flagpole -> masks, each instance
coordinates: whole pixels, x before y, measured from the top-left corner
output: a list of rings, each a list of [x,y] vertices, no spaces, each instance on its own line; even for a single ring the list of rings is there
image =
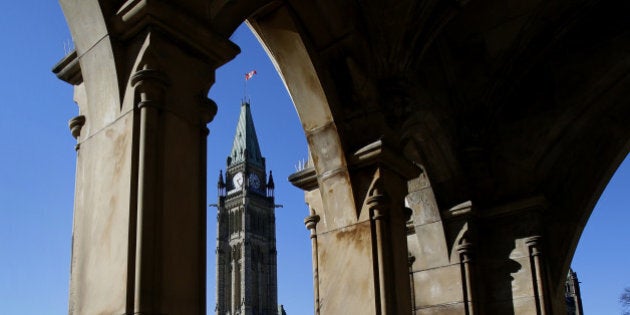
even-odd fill
[[[245,102],[249,103],[249,101],[247,95],[247,81],[250,79],[257,73],[256,70],[253,70],[245,74],[244,79],[244,95],[243,102]]]
[[[243,98],[243,103],[245,103],[247,98],[247,78],[245,75],[244,80],[244,88],[243,93],[244,91]]]

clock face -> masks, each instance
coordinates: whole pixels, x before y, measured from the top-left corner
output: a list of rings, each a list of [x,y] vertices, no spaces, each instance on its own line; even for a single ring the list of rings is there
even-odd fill
[[[239,189],[242,187],[244,178],[243,179],[243,174],[241,171],[233,176],[232,181],[235,188],[235,189]]]
[[[259,177],[255,174],[251,174],[249,177],[249,184],[252,188],[257,189],[261,188],[260,187],[260,181]]]

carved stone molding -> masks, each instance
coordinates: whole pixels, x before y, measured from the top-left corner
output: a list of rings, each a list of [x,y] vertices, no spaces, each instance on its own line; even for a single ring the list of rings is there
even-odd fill
[[[309,230],[313,230],[317,227],[316,226],[320,219],[319,215],[312,215],[310,216],[309,216],[304,219],[304,223],[307,229]]]
[[[290,175],[288,179],[294,186],[306,191],[310,191],[318,188],[317,174],[314,167],[309,167],[297,172]]]
[[[69,127],[71,131],[72,136],[76,139],[80,136],[80,132],[86,121],[86,117],[83,115],[79,115],[69,120]]]
[[[199,98],[199,107],[201,120],[204,125],[211,122],[214,118],[217,113],[218,109],[217,104],[213,100],[201,95]],[[208,132],[207,127],[205,132]]]
[[[369,165],[378,164],[391,170],[403,178],[407,180],[417,177],[422,172],[421,168],[402,156],[402,153],[389,146],[384,139],[380,139],[367,145],[355,152],[350,158],[349,168],[356,169]]]
[[[73,50],[54,66],[52,70],[55,75],[61,80],[73,85],[80,85],[83,81],[79,59],[76,50]]]
[[[384,188],[380,178],[374,182],[372,187],[369,192],[368,199],[367,197],[366,203],[369,208],[374,211],[373,219],[378,220],[385,216],[390,207],[390,201],[391,201]]]
[[[159,1],[127,0],[112,18],[113,29],[122,40],[133,37],[148,27],[157,28],[179,43],[187,46],[194,52],[213,64],[214,67],[219,67],[236,56],[240,51],[239,47],[210,28],[208,23],[200,21],[183,10],[173,3]]]
[[[165,87],[169,84],[168,76],[159,70],[149,68],[149,65],[145,65],[142,69],[134,73],[131,78],[131,83],[134,88],[136,88],[140,96],[140,102],[135,105],[139,108],[150,106],[161,108],[163,105],[163,95]]]
[[[476,212],[473,210],[472,201],[468,200],[453,207],[447,210],[441,212],[441,216],[443,220],[448,221],[457,220],[459,219],[468,220],[468,219],[476,216]]]

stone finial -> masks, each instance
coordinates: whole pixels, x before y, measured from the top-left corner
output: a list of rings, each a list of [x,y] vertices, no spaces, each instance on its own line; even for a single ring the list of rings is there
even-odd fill
[[[225,188],[225,182],[223,178],[222,170],[220,170],[220,172],[218,182],[217,184],[219,189]]]
[[[275,188],[275,186],[273,178],[272,172],[270,169],[269,175],[269,179],[267,185],[268,188],[273,189]]]

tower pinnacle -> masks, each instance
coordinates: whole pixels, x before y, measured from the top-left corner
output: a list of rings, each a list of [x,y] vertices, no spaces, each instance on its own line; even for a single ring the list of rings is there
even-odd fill
[[[261,153],[251,113],[249,102],[244,101],[241,105],[241,109],[231,152],[228,164],[243,162],[247,161],[249,164],[264,168],[264,159]]]

